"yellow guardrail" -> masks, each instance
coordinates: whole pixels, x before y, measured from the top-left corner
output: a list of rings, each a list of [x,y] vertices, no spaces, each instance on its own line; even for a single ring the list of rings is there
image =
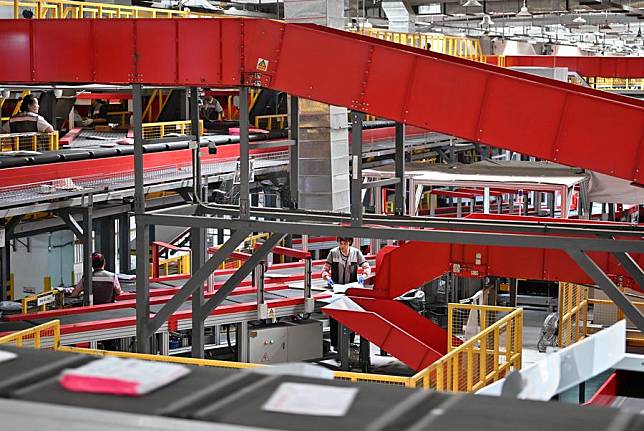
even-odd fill
[[[53,304],[58,306],[62,305],[63,292],[56,290],[51,290],[51,281],[50,277],[45,277],[44,283],[45,291],[40,293],[23,297],[21,301],[22,311],[23,315],[27,313],[30,305],[35,302],[40,311],[46,311],[48,305]]]
[[[568,282],[559,282],[559,295],[558,310],[559,316],[558,323],[559,327],[558,334],[558,347],[566,347],[580,340],[585,337],[584,328],[587,320],[588,308],[587,298],[588,292],[588,288],[584,286]]]
[[[449,304],[448,342],[449,346],[448,354],[411,378],[411,387],[429,389],[440,391],[469,392],[477,391],[485,386],[506,376],[510,371],[520,369],[522,365],[522,344],[523,310],[504,307],[494,307],[458,304]],[[475,319],[482,330],[456,347],[457,337],[453,329],[455,311],[467,310],[471,320],[473,312],[477,315]],[[490,319],[494,319],[500,314],[506,315],[490,325]],[[463,333],[467,333],[467,328],[462,328]]]
[[[270,130],[274,129],[273,125],[276,124],[280,130],[286,128],[287,123],[288,119],[288,114],[273,114],[271,115],[259,115],[255,117],[255,128],[259,128],[265,123],[265,129]]]
[[[60,349],[60,320],[53,320],[53,321],[31,328],[13,333],[0,337],[0,345],[5,344],[13,345],[17,347],[32,347],[37,349],[50,347],[54,349]]]
[[[191,273],[190,258],[190,253],[181,255],[170,257],[166,259],[160,259],[158,264],[159,268],[159,276],[176,275],[178,274],[183,275],[188,275]],[[150,272],[152,272],[152,264],[150,264]]]
[[[615,305],[613,301],[608,299],[588,299],[586,302],[586,309],[592,307],[592,313],[586,310],[585,315],[590,317],[584,320],[583,332],[585,336],[592,334],[612,325],[616,322],[625,318],[623,311]],[[627,344],[638,346],[644,346],[644,333],[640,332],[632,323],[628,318],[627,320],[627,331],[626,338]],[[638,308],[644,314],[644,302],[640,302],[632,301],[633,305]]]
[[[607,91],[628,90],[639,90],[644,89],[644,78],[608,78],[596,77],[594,78],[588,78],[589,84],[594,88]]]
[[[0,134],[0,151],[36,151],[40,152],[55,151],[59,149],[59,135],[57,130],[49,133],[20,133]]]
[[[148,123],[143,123],[142,127],[143,129],[143,139],[151,139],[162,138],[171,134],[188,135],[192,134],[191,121],[189,120],[184,120],[182,121]],[[199,120],[199,135],[203,136],[204,131],[203,120]]]
[[[485,62],[485,57],[482,52],[479,40],[461,37],[457,37],[422,33],[406,33],[375,29],[365,29],[355,30],[350,31],[388,41],[435,52],[459,57],[481,62]]]
[[[119,5],[102,3],[65,0],[46,0],[28,1],[20,0],[16,1],[10,0],[0,0],[0,6],[9,6],[13,8],[13,16],[16,20],[22,18],[22,10],[28,9],[32,10],[34,19],[69,19],[92,18],[174,18],[187,17],[196,15],[193,12],[134,6]]]

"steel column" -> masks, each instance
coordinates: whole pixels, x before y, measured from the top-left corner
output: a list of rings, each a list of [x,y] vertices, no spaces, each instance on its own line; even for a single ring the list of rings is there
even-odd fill
[[[192,357],[197,358],[204,358],[204,321],[199,318],[199,313],[204,301],[204,287],[202,282],[195,290],[192,296]],[[195,274],[198,270],[204,266],[206,253],[206,240],[205,229],[192,227],[190,231],[191,263],[191,273]]]
[[[7,300],[7,295],[9,287],[10,275],[11,271],[10,246],[9,238],[12,236],[15,229],[22,219],[23,215],[12,217],[4,226],[0,227],[1,232],[0,233],[0,288],[1,292],[0,301],[4,301]],[[15,300],[15,298],[11,298],[11,300]]]
[[[644,316],[625,296],[613,282],[583,250],[566,250],[569,256],[577,263],[579,267],[585,271],[606,294],[624,313],[641,332],[644,332]]]
[[[394,208],[395,215],[403,215],[405,211],[405,196],[406,192],[405,169],[405,125],[401,123],[396,123],[395,130],[395,177],[399,179],[399,181],[396,185],[395,189]]]
[[[223,285],[202,307],[200,312],[200,316],[202,320],[206,319],[212,310],[219,306],[223,301],[253,269],[272,249],[286,234],[272,234],[252,255]]]
[[[93,270],[91,257],[93,252],[92,217],[92,196],[91,194],[87,196],[89,201],[83,210],[83,262],[83,290],[84,294],[83,301],[83,305],[88,306],[93,304],[92,277]]]
[[[240,173],[239,217],[242,219],[248,219],[250,216],[249,186],[249,116],[248,95],[249,91],[248,87],[242,86],[239,91],[239,116],[240,138],[239,149]]]
[[[136,237],[136,318],[137,352],[142,353],[151,353],[151,337],[155,331],[147,331],[147,325],[150,314],[149,291],[149,247],[150,231],[146,222],[145,213],[144,172],[142,119],[142,88],[140,84],[132,85],[133,98],[133,121],[134,143],[134,166],[135,182],[134,201]]]
[[[100,220],[98,224],[99,229],[100,251],[103,255],[105,259],[105,268],[109,271],[116,272],[116,245],[115,222],[113,217],[107,217]]]
[[[189,105],[190,109],[191,131],[191,135],[193,135],[195,140],[190,142],[190,147],[192,150],[192,162],[193,198],[197,203],[202,199],[201,174],[200,142],[199,131],[198,91],[197,87],[191,87],[190,92]]]
[[[352,126],[351,143],[350,147],[351,161],[351,175],[350,192],[351,200],[350,204],[351,212],[351,224],[354,226],[360,226],[362,223],[363,208],[362,201],[362,130],[364,119],[364,114],[356,111],[351,111]]]
[[[130,260],[130,213],[120,214],[118,218],[118,239],[119,271],[122,273],[129,273],[131,269]]]
[[[291,208],[298,208],[298,188],[299,146],[299,98],[295,96],[290,96],[289,129],[289,138],[295,143],[289,147],[289,189]]]

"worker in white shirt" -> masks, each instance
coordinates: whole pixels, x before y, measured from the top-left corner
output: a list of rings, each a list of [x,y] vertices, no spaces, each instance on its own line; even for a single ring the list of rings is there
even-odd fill
[[[20,112],[13,116],[4,126],[4,131],[10,133],[27,133],[34,132],[46,133],[53,132],[54,130],[53,126],[46,121],[42,116],[38,114],[39,108],[39,103],[37,98],[30,94],[22,99],[20,108]]]

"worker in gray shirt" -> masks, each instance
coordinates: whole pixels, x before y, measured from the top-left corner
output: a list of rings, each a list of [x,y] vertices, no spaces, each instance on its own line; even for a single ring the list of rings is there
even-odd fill
[[[365,278],[369,277],[371,273],[371,269],[369,264],[360,250],[352,246],[353,239],[345,237],[337,237],[338,247],[332,249],[329,253],[322,272],[322,278],[328,283],[330,287],[335,283],[342,284],[347,284],[357,282],[363,284]],[[338,325],[335,319],[330,318],[331,345],[337,352],[338,340]],[[363,275],[358,274],[358,267],[363,268]]]

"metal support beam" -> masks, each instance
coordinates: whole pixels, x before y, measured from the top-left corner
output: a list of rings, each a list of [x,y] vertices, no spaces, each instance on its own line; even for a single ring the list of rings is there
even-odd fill
[[[363,208],[362,201],[362,130],[364,119],[364,114],[356,111],[351,111],[352,127],[352,136],[350,148],[351,160],[350,206],[351,210],[351,222],[352,226],[360,226],[362,223]]]
[[[82,239],[84,236],[84,232],[83,228],[68,210],[62,211],[56,211],[54,214],[62,220],[65,224],[72,232],[78,239]]]
[[[389,179],[385,179],[367,182],[362,184],[362,189],[369,189],[373,188],[386,186],[390,185],[399,184],[401,180],[398,178],[393,178]]]
[[[132,85],[133,98],[133,121],[134,143],[134,174],[135,180],[134,203],[136,230],[136,315],[137,353],[151,353],[151,337],[154,331],[150,332],[146,331],[146,325],[150,314],[149,291],[149,246],[150,232],[145,217],[144,169],[143,148],[142,113],[142,88],[140,84]]]
[[[92,276],[93,270],[91,257],[93,252],[92,221],[92,197],[91,194],[88,196],[89,202],[84,208],[83,215],[83,230],[85,234],[82,238],[83,240],[83,290],[84,294],[83,301],[83,305],[88,306],[93,304]]]
[[[118,244],[119,266],[119,271],[124,274],[129,273],[131,269],[130,258],[130,214],[126,213],[118,216]]]
[[[199,318],[199,312],[204,302],[204,291],[203,282],[197,287],[192,295],[192,357],[197,358],[204,358],[204,321]],[[191,273],[195,274],[198,270],[204,266],[206,254],[206,229],[193,227],[190,231],[191,261]]]
[[[253,269],[257,265],[258,265],[279,241],[281,241],[285,234],[272,234],[252,255],[223,285],[202,307],[200,313],[201,319],[205,320],[213,309],[219,306],[223,301]]]
[[[240,183],[239,206],[239,217],[242,219],[248,219],[250,215],[249,184],[250,173],[249,170],[249,115],[248,96],[249,92],[248,87],[242,86],[239,91],[239,116],[240,138],[239,150],[240,170]]]
[[[9,239],[12,235],[16,227],[20,222],[23,216],[19,215],[11,218],[5,225],[1,227],[0,238],[0,301],[3,301],[7,299],[7,293],[9,289],[9,285],[11,269],[10,260],[10,246]],[[11,298],[13,301],[15,298]]]
[[[618,261],[631,276],[641,288],[644,287],[644,272],[630,255],[626,253],[620,253],[614,252],[613,254]]]
[[[190,141],[190,147],[192,150],[192,174],[193,190],[195,202],[199,202],[201,193],[201,181],[202,183],[201,170],[200,145],[199,138],[199,122],[198,99],[198,89],[195,87],[191,87],[189,104],[190,108],[191,134],[194,135],[194,141]]]
[[[248,235],[251,232],[247,230],[237,230],[222,247],[217,250],[200,268],[193,272],[192,276],[176,294],[166,303],[162,309],[157,312],[154,318],[149,320],[145,326],[146,334],[153,334],[194,292],[198,289],[203,287],[204,282],[211,273],[223,262]]]
[[[99,249],[105,259],[105,268],[109,271],[116,272],[116,245],[115,222],[114,217],[107,217],[100,220],[98,224],[99,238]]]
[[[289,234],[306,234],[314,236],[343,236],[357,238],[370,238],[408,240],[446,243],[492,245],[562,249],[574,248],[578,249],[604,251],[634,252],[639,253],[644,252],[644,243],[639,240],[619,240],[603,238],[590,238],[553,235],[545,235],[545,231],[518,235],[505,232],[505,225],[482,223],[467,223],[468,227],[464,228],[463,220],[449,221],[438,221],[434,224],[407,224],[403,221],[399,222],[392,218],[394,222],[388,225],[384,222],[385,218],[375,218],[369,222],[377,226],[364,226],[358,227],[316,223],[300,215],[301,222],[293,222],[258,220],[245,221],[226,218],[159,214],[151,214],[146,216],[147,221],[156,225],[216,228],[237,229],[258,232],[269,232]],[[401,229],[398,227],[411,225],[425,229]],[[274,219],[279,219],[280,215],[271,215]],[[479,231],[456,229],[475,229]],[[338,217],[335,222],[342,221]],[[436,229],[426,229],[432,227]],[[574,234],[574,230],[569,233]]]
[[[295,96],[290,96],[289,129],[289,137],[295,144],[289,147],[289,189],[291,208],[299,208],[298,199],[299,149],[299,98]]]
[[[566,250],[568,254],[586,274],[590,276],[594,281],[606,294],[624,313],[641,332],[644,332],[644,316],[625,296],[613,282],[583,250]]]

